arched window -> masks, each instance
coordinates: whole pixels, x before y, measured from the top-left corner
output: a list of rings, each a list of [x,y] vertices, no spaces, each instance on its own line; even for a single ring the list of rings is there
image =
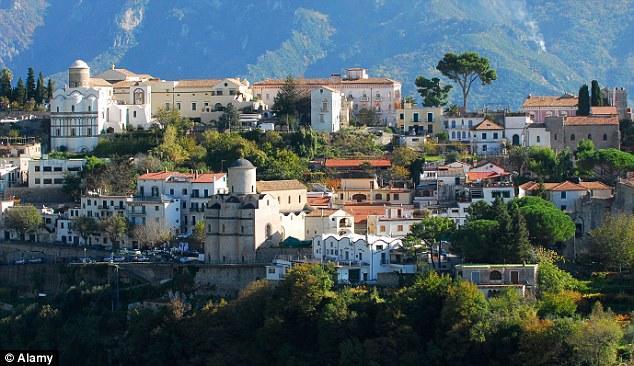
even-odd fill
[[[502,275],[500,271],[494,270],[490,272],[489,277],[490,281],[501,281],[502,279]]]
[[[133,98],[134,102],[134,104],[138,105],[145,104],[145,94],[143,89],[138,88],[134,90]]]
[[[224,108],[222,104],[220,103],[216,103],[214,106],[214,111],[220,111],[224,110]]]
[[[71,107],[71,112],[75,112],[75,107],[73,104]]]
[[[267,224],[265,228],[265,235],[267,240],[272,238],[272,228],[271,224]]]
[[[540,143],[540,139],[541,141],[540,136],[537,136],[536,138],[536,142],[539,143]]]
[[[587,139],[591,140],[592,138],[591,134],[588,134]]]
[[[520,136],[516,134],[514,134],[512,138],[512,145],[517,146],[520,144]]]
[[[570,139],[571,141],[575,141],[576,137],[575,138],[575,134],[571,134]]]
[[[607,134],[603,134],[603,141],[607,141]]]
[[[376,193],[378,194],[375,194],[375,198],[376,200],[380,200],[382,199],[382,195],[380,193]]]

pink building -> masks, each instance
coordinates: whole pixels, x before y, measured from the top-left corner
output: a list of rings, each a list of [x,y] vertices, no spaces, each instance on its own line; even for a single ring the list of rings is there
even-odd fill
[[[546,117],[557,116],[575,116],[578,106],[578,97],[567,93],[561,96],[533,96],[529,94],[520,109],[521,112],[527,112],[536,123],[543,123]]]

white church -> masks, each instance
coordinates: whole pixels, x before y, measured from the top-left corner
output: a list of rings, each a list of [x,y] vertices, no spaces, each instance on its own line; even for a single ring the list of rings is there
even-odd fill
[[[112,83],[100,78],[90,78],[90,68],[83,60],[77,60],[69,67],[68,76],[69,85],[55,91],[50,104],[51,118],[50,133],[52,150],[76,152],[84,152],[93,150],[97,145],[100,134],[122,132],[128,129],[148,129],[153,123],[151,112],[151,86],[139,83],[130,87],[128,101],[114,100]]]

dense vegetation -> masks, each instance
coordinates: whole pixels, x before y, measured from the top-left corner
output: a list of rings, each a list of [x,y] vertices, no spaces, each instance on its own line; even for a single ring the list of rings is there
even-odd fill
[[[634,327],[601,306],[581,299],[571,291],[555,296],[544,294],[537,298],[522,298],[512,290],[487,301],[473,284],[430,273],[421,276],[400,289],[381,289],[362,287],[333,287],[332,268],[307,265],[295,266],[279,286],[273,287],[263,282],[255,282],[236,299],[229,301],[177,296],[162,310],[123,310],[111,311],[112,291],[107,287],[74,286],[50,303],[35,303],[21,306],[0,320],[0,348],[59,349],[64,364],[240,365],[395,365],[614,365],[617,359],[631,357]],[[122,298],[133,300],[129,293]]]

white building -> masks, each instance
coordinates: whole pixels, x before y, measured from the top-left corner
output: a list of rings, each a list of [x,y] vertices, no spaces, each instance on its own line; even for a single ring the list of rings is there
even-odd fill
[[[313,237],[313,257],[324,262],[333,262],[337,265],[338,283],[376,282],[379,273],[386,272],[415,273],[415,265],[398,263],[392,263],[391,256],[393,252],[402,248],[402,243],[400,239],[382,236],[374,236],[351,234],[343,236],[331,234],[324,234]]]
[[[488,264],[460,264],[455,267],[457,277],[474,283],[483,294],[487,297],[495,296],[508,289],[515,289],[521,296],[525,296],[530,293],[534,293],[538,284],[538,264],[498,264],[494,265]]]
[[[486,119],[476,126],[472,128],[471,143],[472,152],[481,155],[494,155],[502,153],[502,144],[504,140],[504,129],[505,128],[490,120]]]
[[[146,85],[136,85],[128,90],[131,103],[125,104],[114,99],[112,85],[104,79],[90,77],[90,68],[84,61],[76,60],[69,68],[69,86],[56,90],[50,103],[51,119],[50,131],[51,141],[51,149],[56,150],[66,150],[74,152],[91,151],[97,145],[100,134],[126,131],[127,128],[142,129],[148,128],[151,124],[151,87]]]
[[[353,114],[357,114],[364,109],[373,109],[377,114],[380,123],[389,126],[396,126],[397,119],[396,112],[400,107],[401,97],[401,83],[388,78],[373,78],[369,77],[365,68],[348,68],[344,77],[337,74],[325,79],[307,79],[299,78],[294,80],[300,89],[314,90],[326,86],[342,92],[345,96],[347,101],[353,105]],[[276,96],[285,83],[285,79],[257,81],[252,87],[255,98],[261,100],[268,105],[273,105]]]
[[[518,197],[523,197],[531,195],[542,190],[547,196],[552,203],[563,211],[570,214],[574,214],[581,210],[583,200],[590,198],[609,199],[613,196],[612,188],[598,181],[573,183],[575,182],[567,181],[556,183],[539,183],[530,181],[519,186],[519,190]]]
[[[551,144],[550,143],[551,139],[550,132],[546,128],[545,123],[531,123],[526,130],[525,146],[532,147],[532,146],[541,147],[546,147],[550,148]]]
[[[342,209],[326,208],[312,208],[314,209],[305,215],[305,227],[306,233],[305,238],[311,238],[317,235],[330,234],[344,235],[354,233],[354,216]]]
[[[204,207],[209,198],[214,195],[227,193],[227,178],[225,173],[203,173],[153,172],[144,174],[138,177],[137,182],[137,195],[145,198],[166,195],[180,200],[181,209],[180,214],[180,228],[182,233],[190,233],[197,223],[204,220]]]
[[[466,143],[470,143],[472,139],[472,129],[481,123],[485,120],[485,116],[480,114],[465,114],[462,116],[443,116],[443,129],[448,133],[449,141],[461,141]]]
[[[341,92],[335,89],[323,85],[322,87],[311,90],[311,128],[317,131],[331,133],[339,131],[341,127],[341,122],[342,98],[345,98]]]
[[[523,113],[514,113],[512,114],[506,114],[504,117],[504,135],[509,145],[516,146],[525,146],[527,138],[527,129],[533,121],[531,120],[530,115]]]
[[[30,159],[28,162],[28,184],[29,188],[59,188],[63,186],[65,177],[70,174],[78,174],[83,170],[86,163],[86,159]]]

